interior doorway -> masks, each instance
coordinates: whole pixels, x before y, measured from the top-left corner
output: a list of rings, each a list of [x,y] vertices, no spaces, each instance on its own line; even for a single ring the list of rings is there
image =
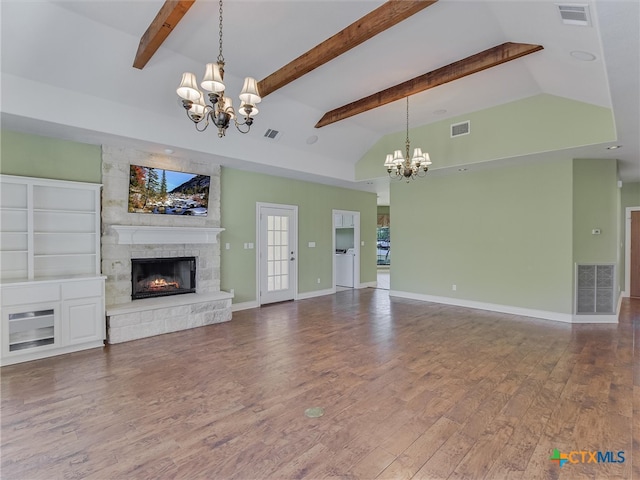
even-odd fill
[[[389,206],[378,205],[377,210],[377,242],[376,246],[377,256],[377,277],[376,288],[386,290],[390,290],[390,276],[391,254],[390,210]]]
[[[358,288],[360,284],[360,212],[356,211],[334,210],[332,212],[333,219],[332,223],[333,235],[333,289],[336,291],[342,289]]]
[[[626,213],[626,222],[625,281],[625,289],[630,297],[640,298],[640,207],[628,207]]]

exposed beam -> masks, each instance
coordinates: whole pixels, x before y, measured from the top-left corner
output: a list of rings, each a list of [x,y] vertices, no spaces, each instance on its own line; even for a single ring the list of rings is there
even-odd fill
[[[537,45],[507,42],[419,76],[361,99],[335,109],[326,113],[314,127],[319,128],[415,94],[504,63],[543,49],[542,45]]]
[[[142,69],[151,58],[180,21],[196,0],[166,0],[164,4],[141,38],[133,65],[135,68]]]
[[[429,6],[437,2],[437,0],[390,0],[382,5],[281,68],[260,81],[258,87],[260,94],[264,97],[344,53]]]

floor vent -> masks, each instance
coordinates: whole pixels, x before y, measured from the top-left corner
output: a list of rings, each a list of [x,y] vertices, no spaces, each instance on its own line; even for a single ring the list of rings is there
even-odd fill
[[[279,139],[280,135],[280,132],[276,130],[271,129],[267,129],[264,135],[264,137],[270,139],[275,140]]]
[[[580,4],[571,4],[567,5],[558,5],[559,10],[562,21],[564,24],[569,25],[590,26],[591,24],[588,6]]]
[[[468,134],[470,133],[470,121],[460,122],[462,123],[452,124],[451,127],[451,138],[455,137]]]
[[[577,265],[576,272],[576,314],[610,314],[615,313],[615,264],[602,264],[598,265],[588,264]]]

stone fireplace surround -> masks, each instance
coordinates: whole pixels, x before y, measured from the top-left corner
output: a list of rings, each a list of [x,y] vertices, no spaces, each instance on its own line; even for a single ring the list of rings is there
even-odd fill
[[[112,344],[231,320],[231,294],[220,290],[220,252],[217,237],[224,229],[220,227],[220,167],[212,164],[151,154],[130,149],[102,146],[102,273],[107,277],[105,285],[107,312],[107,342]],[[207,217],[191,217],[151,214],[128,213],[129,168],[131,164],[209,175],[211,180]],[[197,262],[197,293],[131,301],[131,258],[162,258],[194,255]]]

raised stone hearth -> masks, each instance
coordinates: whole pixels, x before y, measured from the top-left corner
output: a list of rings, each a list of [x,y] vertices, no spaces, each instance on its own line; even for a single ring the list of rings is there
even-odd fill
[[[107,308],[107,315],[109,319],[109,344],[117,343],[192,328],[223,322],[231,319],[231,304],[232,294],[225,292],[219,292],[211,294],[189,294],[170,297],[137,300],[126,305],[120,305]]]
[[[107,277],[105,285],[107,312],[107,342],[117,343],[231,320],[231,294],[220,291],[220,252],[217,238],[222,229],[220,225],[220,167],[211,163],[151,154],[129,149],[103,146],[102,237],[102,273]],[[133,213],[128,213],[128,193],[130,165],[138,165],[210,176],[208,216],[191,216]],[[166,258],[171,257],[196,257],[196,293],[136,300],[132,299],[131,258]]]

